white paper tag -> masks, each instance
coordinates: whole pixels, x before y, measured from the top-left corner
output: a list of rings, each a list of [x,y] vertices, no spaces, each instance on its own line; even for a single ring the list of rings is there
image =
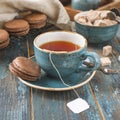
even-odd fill
[[[67,106],[72,112],[76,113],[79,113],[88,109],[89,107],[88,103],[84,100],[80,98],[78,98],[74,100],[68,103],[67,102]]]

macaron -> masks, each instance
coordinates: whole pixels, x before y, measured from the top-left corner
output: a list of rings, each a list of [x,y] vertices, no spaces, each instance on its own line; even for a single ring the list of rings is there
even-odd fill
[[[8,32],[5,30],[4,29],[0,29],[0,49],[2,49],[8,46],[10,41]]]
[[[25,57],[20,56],[16,58],[9,64],[9,70],[15,75],[23,79],[24,80],[32,81],[36,81],[40,76],[41,74],[41,70],[40,66],[36,63],[32,61],[32,60]]]
[[[46,25],[47,17],[45,14],[41,13],[33,13],[28,15],[24,18],[27,22],[28,21],[29,24],[31,29],[38,29],[44,27]]]
[[[29,30],[29,24],[26,20],[20,19],[16,19],[9,21],[4,24],[4,28],[11,34],[9,35],[18,36],[23,36],[27,34],[28,34]]]

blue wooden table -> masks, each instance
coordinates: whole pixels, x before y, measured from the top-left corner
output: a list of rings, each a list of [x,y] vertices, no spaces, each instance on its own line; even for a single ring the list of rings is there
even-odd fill
[[[0,50],[0,120],[120,120],[120,73],[118,74],[114,74],[106,75],[99,71],[97,71],[95,75],[89,83],[81,87],[76,89],[76,90],[80,96],[82,98],[86,100],[90,106],[90,108],[85,111],[78,114],[74,114],[71,110],[67,108],[66,104],[71,101],[77,98],[73,90],[65,91],[46,91],[33,88],[29,87],[24,84],[16,77],[12,74],[11,73],[8,68],[9,63],[16,57],[19,56],[24,56],[29,57],[33,55],[33,41],[36,36],[41,33],[48,31],[58,29],[51,25],[47,25],[46,27],[40,30],[31,30],[27,36],[19,38],[16,38],[11,36],[10,39],[10,45],[6,48],[2,50]],[[111,61],[112,61],[111,68],[116,69],[120,69],[120,62],[118,61],[118,57],[120,54],[120,28],[115,39],[105,45],[111,45],[113,48],[113,53],[110,57]],[[94,51],[98,53],[101,57],[102,55],[102,48],[105,44],[101,44],[99,45],[88,45],[88,50]]]

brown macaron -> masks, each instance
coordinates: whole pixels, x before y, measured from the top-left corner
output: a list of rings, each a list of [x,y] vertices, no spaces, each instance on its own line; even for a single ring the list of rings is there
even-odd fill
[[[29,24],[31,29],[38,29],[44,27],[46,25],[47,17],[45,14],[41,13],[31,13],[33,14],[28,15],[24,18],[27,22],[28,21]]]
[[[9,21],[4,24],[4,28],[12,35],[17,36],[23,36],[27,34],[28,34],[29,30],[29,25],[27,21],[22,19],[15,19],[10,21]]]
[[[8,32],[5,30],[4,29],[0,29],[0,49],[2,49],[8,46],[10,41]]]
[[[41,73],[41,69],[39,65],[31,60],[32,59],[25,58],[27,57],[20,57],[22,56],[15,58],[12,62],[11,64],[10,62],[9,69],[14,75],[15,75],[25,80],[32,81],[36,81],[37,79],[38,78],[39,78]]]

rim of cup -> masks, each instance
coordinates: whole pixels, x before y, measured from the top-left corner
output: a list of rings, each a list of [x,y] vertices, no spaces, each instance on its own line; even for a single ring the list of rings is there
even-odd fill
[[[47,53],[54,53],[59,54],[66,53],[70,54],[75,52],[80,51],[86,47],[87,47],[87,39],[83,36],[82,35],[75,32],[67,31],[48,31],[50,32],[46,32],[39,35],[35,38],[33,42],[34,46],[35,47],[39,50]],[[39,46],[44,44],[45,43],[51,42],[54,41],[58,41],[56,40],[61,41],[65,41],[70,42],[76,45],[80,46],[80,48],[76,50],[71,51],[67,52],[69,51],[54,51],[40,48]],[[60,38],[59,37],[54,39],[50,39],[50,35],[55,35],[55,34],[59,34],[59,36],[62,35],[64,36],[62,37],[66,37],[64,39]],[[74,37],[77,37],[76,44],[75,42],[75,38],[73,41],[73,38],[70,38],[70,35]],[[43,39],[43,41],[42,43],[40,40]],[[44,39],[45,36],[47,39],[47,40]],[[58,35],[54,36],[56,37]],[[46,42],[44,42],[44,41],[48,41]],[[78,42],[79,44],[79,45],[77,44]],[[81,42],[81,46],[80,44]],[[66,39],[67,38],[69,39]]]

